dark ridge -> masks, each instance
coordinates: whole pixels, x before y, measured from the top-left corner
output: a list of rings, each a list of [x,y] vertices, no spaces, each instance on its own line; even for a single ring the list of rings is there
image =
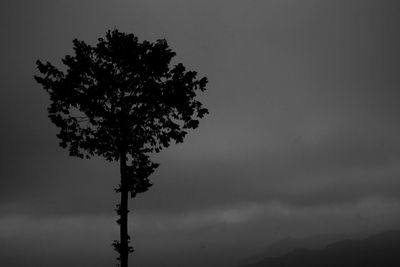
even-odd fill
[[[266,258],[257,263],[243,266],[241,267],[331,267],[396,267],[400,266],[400,230],[394,230],[381,233],[362,240],[345,240],[333,243],[320,250],[303,249],[301,248],[295,250],[282,256]]]

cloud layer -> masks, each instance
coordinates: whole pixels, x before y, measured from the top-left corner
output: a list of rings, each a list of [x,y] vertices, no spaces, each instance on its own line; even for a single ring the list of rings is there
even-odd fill
[[[243,257],[277,239],[290,235],[301,236],[330,232],[374,232],[397,226],[399,221],[400,159],[399,89],[400,35],[398,12],[400,7],[395,1],[297,1],[293,0],[275,1],[118,1],[111,4],[106,1],[18,1],[1,4],[0,22],[6,26],[2,31],[0,74],[1,91],[0,104],[0,157],[1,167],[0,192],[0,242],[6,250],[0,253],[0,265],[14,267],[38,265],[67,266],[110,265],[114,256],[110,244],[117,236],[114,211],[118,198],[113,189],[119,180],[117,165],[100,159],[84,160],[70,158],[57,144],[55,128],[47,118],[46,109],[49,100],[45,92],[33,80],[36,59],[48,60],[60,65],[60,58],[71,51],[71,40],[76,37],[92,43],[113,26],[136,34],[142,39],[154,40],[165,37],[177,55],[176,60],[210,79],[209,91],[202,99],[211,114],[202,121],[198,130],[190,134],[183,144],[171,147],[153,158],[162,164],[153,176],[154,188],[131,202],[131,226],[137,250],[134,259],[136,265],[157,266],[227,266]]]

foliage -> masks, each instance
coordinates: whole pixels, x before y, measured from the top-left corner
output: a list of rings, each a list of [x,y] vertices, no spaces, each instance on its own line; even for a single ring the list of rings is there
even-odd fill
[[[74,56],[68,55],[62,61],[67,68],[65,72],[61,71],[48,62],[36,61],[42,76],[35,76],[36,81],[42,85],[50,95],[52,103],[48,109],[50,118],[54,124],[60,128],[59,137],[61,147],[69,149],[70,155],[88,159],[94,155],[104,156],[108,161],[117,161],[125,151],[130,162],[129,172],[131,177],[135,177],[130,184],[130,189],[133,195],[146,190],[150,184],[147,178],[158,165],[149,160],[149,152],[158,152],[169,145],[171,141],[182,142],[188,130],[198,127],[198,118],[202,118],[208,111],[195,98],[197,91],[204,91],[207,83],[207,78],[197,79],[195,71],[187,71],[181,63],[170,68],[171,59],[175,56],[164,39],[151,43],[147,41],[139,42],[136,36],[115,30],[107,32],[105,39],[101,38],[95,47],[75,39],[73,42]]]

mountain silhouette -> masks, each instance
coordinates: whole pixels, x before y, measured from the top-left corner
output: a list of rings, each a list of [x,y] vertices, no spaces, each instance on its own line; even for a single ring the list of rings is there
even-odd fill
[[[266,258],[273,258],[282,256],[298,248],[305,248],[315,250],[319,250],[325,248],[329,244],[340,240],[347,239],[351,237],[358,236],[359,234],[330,233],[332,234],[325,234],[315,235],[303,237],[293,237],[289,236],[283,239],[274,242],[264,249],[240,261],[242,262],[237,265],[245,265],[254,263]]]
[[[400,266],[400,230],[389,231],[375,235],[363,240],[345,240],[333,243],[320,250],[301,248],[295,249],[289,253],[278,257],[268,257],[254,264],[246,265],[241,267],[396,267]]]

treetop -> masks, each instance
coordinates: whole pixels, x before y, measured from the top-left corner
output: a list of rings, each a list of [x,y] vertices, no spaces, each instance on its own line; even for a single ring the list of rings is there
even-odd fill
[[[76,39],[72,41],[74,54],[65,56],[61,61],[66,67],[66,71],[61,71],[50,63],[37,60],[37,66],[41,74],[34,77],[49,94],[51,103],[48,109],[50,119],[60,130],[58,136],[61,146],[69,149],[70,155],[89,158],[94,155],[102,156],[109,160],[118,160],[122,151],[132,158],[140,154],[159,151],[169,145],[171,141],[182,142],[188,130],[197,128],[199,121],[208,111],[196,98],[197,94],[206,90],[207,78],[197,78],[196,71],[187,71],[182,63],[171,66],[171,60],[175,55],[164,38],[153,43],[146,41],[140,42],[135,35],[120,32],[116,29],[107,32],[105,38],[99,38],[97,44],[93,46]]]

